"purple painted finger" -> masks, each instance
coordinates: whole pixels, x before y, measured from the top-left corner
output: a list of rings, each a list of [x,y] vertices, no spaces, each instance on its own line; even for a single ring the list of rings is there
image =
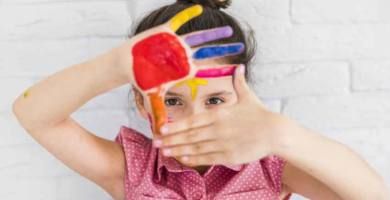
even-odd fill
[[[185,42],[190,46],[195,46],[219,39],[231,37],[233,34],[233,29],[229,26],[223,26],[225,27],[221,27],[208,30],[199,32],[200,33],[195,33],[190,35],[185,38]]]

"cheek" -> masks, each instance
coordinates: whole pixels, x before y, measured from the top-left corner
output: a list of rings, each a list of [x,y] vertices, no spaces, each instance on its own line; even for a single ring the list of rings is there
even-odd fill
[[[229,105],[233,105],[237,103],[238,101],[238,96],[235,94],[234,94],[229,101]]]
[[[180,107],[170,107],[172,108],[167,107],[168,119],[169,122],[177,121],[185,118],[190,115],[191,108],[184,106]]]

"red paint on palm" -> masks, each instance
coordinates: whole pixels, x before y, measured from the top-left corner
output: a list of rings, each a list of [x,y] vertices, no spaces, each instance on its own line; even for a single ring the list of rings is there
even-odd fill
[[[134,77],[138,85],[141,89],[146,90],[159,86],[165,83],[183,78],[190,73],[190,65],[188,61],[188,57],[184,48],[176,36],[169,33],[158,33],[147,38],[134,45],[132,52],[133,54],[133,59]]]

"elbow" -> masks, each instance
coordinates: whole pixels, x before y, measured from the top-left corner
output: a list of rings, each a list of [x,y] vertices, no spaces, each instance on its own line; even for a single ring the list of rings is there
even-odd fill
[[[15,117],[19,123],[24,129],[25,127],[23,125],[23,120],[22,113],[20,111],[20,107],[18,106],[17,99],[12,105],[12,112]]]
[[[17,100],[13,102],[12,107],[12,112],[13,114],[19,122],[21,122],[20,117],[19,108],[17,102]]]
[[[23,111],[20,106],[18,102],[18,100],[15,100],[12,105],[12,112],[15,117],[21,126],[28,132],[29,132],[29,129],[27,125],[28,124],[28,120],[25,115],[22,111]]]

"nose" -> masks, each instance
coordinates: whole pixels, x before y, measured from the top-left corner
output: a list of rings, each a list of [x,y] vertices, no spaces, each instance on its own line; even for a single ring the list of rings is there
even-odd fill
[[[194,115],[204,112],[206,110],[203,105],[195,104],[196,105],[192,105],[189,112],[190,115]]]

